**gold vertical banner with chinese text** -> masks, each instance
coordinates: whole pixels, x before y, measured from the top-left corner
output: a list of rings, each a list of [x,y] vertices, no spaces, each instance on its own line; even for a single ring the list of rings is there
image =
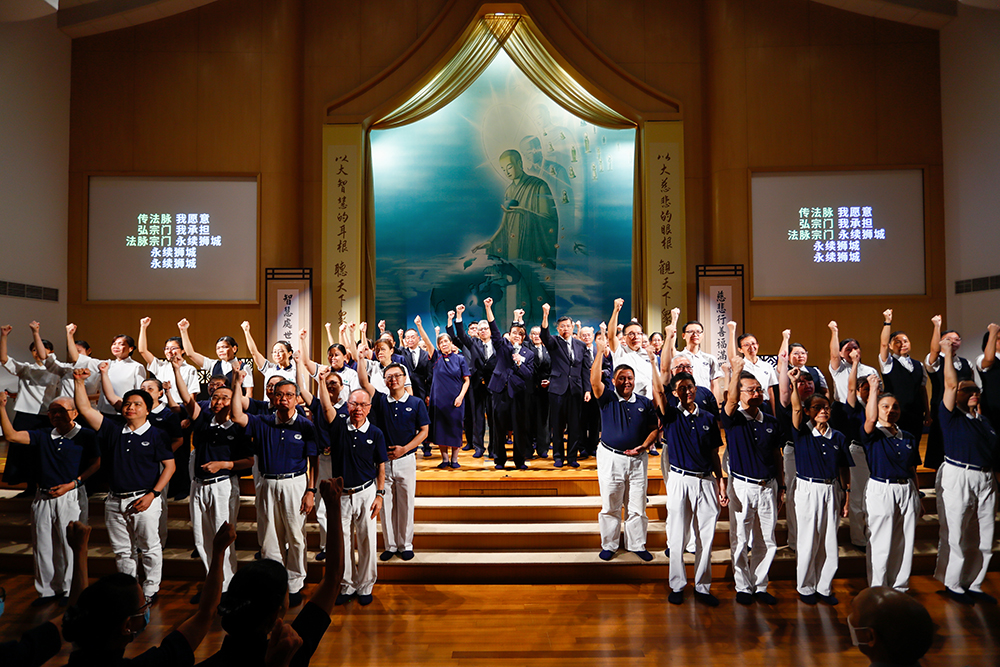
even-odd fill
[[[683,124],[679,121],[646,121],[643,133],[643,152],[644,220],[641,246],[644,263],[644,304],[635,310],[641,314],[650,331],[662,331],[668,323],[670,308],[677,307],[686,310],[687,287],[684,185]]]
[[[363,213],[365,168],[363,160],[364,131],[360,124],[324,126],[322,209],[322,262],[320,274],[322,301],[321,318],[337,327],[342,322],[361,321],[364,298],[363,287],[364,217]]]

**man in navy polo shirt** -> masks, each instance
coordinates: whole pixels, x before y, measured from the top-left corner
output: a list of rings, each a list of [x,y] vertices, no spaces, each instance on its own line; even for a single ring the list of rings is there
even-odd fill
[[[755,598],[766,604],[776,604],[776,599],[767,590],[769,568],[776,553],[775,528],[785,486],[781,476],[780,450],[783,443],[777,419],[761,409],[764,402],[764,390],[759,381],[750,373],[743,373],[744,359],[735,357],[725,407],[720,419],[726,434],[729,464],[728,493],[730,504],[730,539],[737,603],[749,605]],[[754,538],[749,560],[746,552],[752,532],[763,539]]]
[[[32,503],[32,523],[35,536],[33,547],[35,566],[35,585],[40,597],[32,605],[37,606],[57,600],[69,593],[72,581],[73,553],[68,542],[66,529],[69,523],[78,520],[80,509],[75,490],[100,467],[100,454],[95,433],[74,423],[77,412],[72,400],[65,397],[54,399],[47,408],[48,417],[54,428],[16,432],[6,413],[8,394],[0,391],[0,422],[4,438],[10,443],[29,445],[36,454],[39,487]]]
[[[207,571],[211,563],[214,536],[226,521],[236,526],[240,497],[237,471],[251,467],[253,456],[252,444],[244,428],[237,426],[231,419],[232,388],[227,384],[215,390],[205,406],[191,395],[181,376],[183,359],[171,358],[180,397],[191,421],[194,471],[189,499],[193,533],[198,536],[199,554]],[[236,568],[236,549],[230,546],[228,555],[223,561],[223,591],[227,590]],[[200,593],[192,599],[192,604],[200,601]]]
[[[375,523],[384,506],[386,465],[388,458],[385,438],[382,431],[367,419],[373,402],[367,391],[361,389],[351,392],[348,401],[349,420],[346,424],[334,417],[329,394],[324,384],[320,383],[318,392],[329,420],[337,428],[331,428],[331,457],[334,475],[344,478],[344,488],[340,509],[344,538],[344,562],[350,565],[350,571],[345,571],[337,604],[345,604],[356,595],[360,604],[364,607],[373,601],[372,590],[377,577],[377,567],[375,553],[377,539]],[[352,546],[352,536],[357,545],[359,559],[355,562]]]
[[[718,606],[718,599],[710,593],[711,575],[710,563],[712,542],[720,506],[729,504],[718,452],[722,440],[714,417],[695,403],[696,387],[692,374],[680,373],[671,378],[670,389],[679,402],[678,408],[669,405],[662,390],[653,392],[657,406],[661,410],[669,459],[669,475],[667,479],[667,524],[668,546],[671,552],[668,602],[681,605],[687,580],[682,557],[692,523],[697,536],[695,558],[695,600],[711,606]]]
[[[393,363],[384,368],[383,378],[390,391],[388,395],[376,391],[363,368],[359,368],[359,379],[361,386],[369,395],[372,403],[371,414],[373,421],[385,438],[387,458],[384,468],[384,494],[381,518],[385,548],[378,558],[387,562],[395,555],[406,561],[413,559],[414,512],[416,477],[416,450],[427,437],[429,430],[429,418],[423,400],[407,393],[404,386],[405,371],[399,364]]]
[[[597,450],[597,467],[602,503],[599,519],[602,547],[599,557],[606,561],[610,560],[618,549],[621,532],[621,514],[624,501],[628,498],[628,514],[625,523],[626,548],[644,561],[652,561],[652,556],[646,548],[648,520],[646,514],[649,448],[655,443],[659,433],[659,426],[652,400],[635,393],[635,371],[624,362],[616,367],[612,379],[615,391],[605,391],[601,363],[592,363],[590,371],[590,381],[593,395],[600,409],[601,425],[600,443]],[[595,341],[595,359],[603,358],[605,345],[602,339]],[[648,348],[651,361],[655,364],[655,352]],[[654,388],[659,386],[658,373],[654,373]]]
[[[981,590],[991,558],[994,529],[997,483],[995,479],[1000,458],[997,432],[980,410],[980,390],[972,380],[960,380],[953,363],[955,343],[943,337],[939,343],[943,352],[943,394],[938,413],[944,447],[944,461],[937,475],[936,490],[940,528],[938,556],[935,577],[945,585],[947,595],[961,603],[987,602],[995,604],[997,599]],[[978,523],[978,544],[972,543],[965,529],[973,520]]]
[[[135,554],[141,551],[145,580],[140,583],[148,601],[155,599],[160,585],[162,570],[162,547],[158,530],[162,506],[158,500],[176,469],[168,434],[150,424],[148,416],[153,406],[153,399],[144,390],[130,390],[123,395],[122,412],[124,424],[94,409],[87,394],[85,383],[90,374],[89,369],[75,369],[74,373],[76,406],[79,414],[96,431],[110,488],[105,504],[105,517],[109,540],[116,557],[116,566],[119,572],[135,576],[137,568]]]
[[[275,386],[274,394],[277,409],[273,415],[246,415],[240,400],[231,401],[231,420],[254,438],[255,453],[261,477],[256,497],[257,521],[263,524],[262,557],[284,563],[289,577],[289,606],[301,605],[306,572],[305,518],[314,508],[316,489],[317,452],[313,424],[296,410],[298,394],[296,383],[285,380]],[[248,371],[234,371],[234,395],[241,396],[243,379]]]

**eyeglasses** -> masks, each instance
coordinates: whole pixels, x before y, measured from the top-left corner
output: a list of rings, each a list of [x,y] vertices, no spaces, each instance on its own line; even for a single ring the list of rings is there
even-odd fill
[[[147,598],[146,602],[134,613],[130,617],[137,617],[144,616],[147,610],[150,609],[153,603],[153,600]]]
[[[352,401],[349,401],[347,404],[349,408],[353,409],[356,408],[369,408],[371,405],[371,403],[360,403]]]
[[[811,408],[811,409],[816,411],[817,412],[831,412],[832,408],[828,405],[824,406]]]
[[[399,380],[405,377],[403,374],[393,373],[395,374],[389,374],[384,376],[385,381],[394,380]]]
[[[763,392],[762,388],[758,388],[744,389],[740,389],[741,393],[756,395],[762,394]]]
[[[276,392],[275,395],[276,398],[289,398],[293,399],[297,396],[296,395],[295,393],[283,392]]]
[[[854,627],[851,621],[850,616],[847,617],[847,622],[852,643],[855,646],[870,645],[872,640],[872,628],[868,627]],[[861,638],[863,634],[867,638]]]

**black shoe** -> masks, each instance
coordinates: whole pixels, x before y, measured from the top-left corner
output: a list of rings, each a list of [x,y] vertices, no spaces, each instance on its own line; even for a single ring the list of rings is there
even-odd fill
[[[373,602],[373,594],[368,594],[366,595],[358,595],[357,597],[358,601],[361,606],[367,606]]]
[[[683,603],[684,599],[684,595],[683,590],[678,591],[673,591],[669,594],[667,599],[670,604],[679,605]]]
[[[301,605],[303,601],[303,597],[301,592],[297,592],[289,594],[289,608],[293,608]]]
[[[190,557],[192,559],[198,559],[200,558],[200,554],[198,550],[199,549],[194,549],[191,554]]]
[[[737,592],[735,599],[737,603],[743,605],[747,606],[753,604],[754,597],[751,593],[747,592]]]
[[[190,604],[194,604],[196,605],[200,603],[201,597],[201,593],[200,591],[190,598]]]
[[[395,552],[388,550],[384,550],[379,556],[379,560],[383,562],[388,562],[393,556]]]
[[[335,601],[335,606],[341,606],[346,604],[352,600],[355,596],[353,594],[339,593]]]
[[[633,551],[633,553],[641,560],[645,562],[649,562],[653,560],[653,557],[648,550],[644,549],[639,551]]]
[[[472,457],[477,459],[482,458],[484,454],[483,450],[476,450],[473,455],[474,456]]]
[[[517,466],[517,470],[527,470],[529,469],[527,465],[525,464],[521,464]]]
[[[553,464],[555,468],[562,468],[563,466],[563,462],[562,460],[557,458],[558,459],[554,459],[554,463]]]
[[[575,460],[571,460],[566,463],[567,466],[574,468],[579,468],[580,464]]]
[[[537,453],[537,457],[543,459],[547,459],[548,457],[548,451],[546,450],[546,451]]]
[[[414,552],[411,550],[405,550],[398,553],[399,558],[400,558],[404,561],[408,561],[414,559]]]
[[[422,452],[424,458],[431,458],[433,455],[432,451],[428,448],[427,449],[423,449]]]
[[[498,463],[494,465],[494,469],[499,470],[505,470],[505,465],[501,463]]]
[[[839,600],[835,596],[831,595],[827,595],[817,594],[819,601],[829,606],[835,606],[839,604]]]
[[[450,469],[451,467],[450,462],[448,461],[443,461],[436,466],[439,469]]]
[[[317,554],[315,558],[316,561],[325,561],[327,554],[325,550],[326,549],[321,549]]]
[[[36,598],[30,605],[30,607],[36,608],[45,606],[56,603],[59,597],[60,596],[54,595],[50,596],[45,596]]]
[[[158,591],[151,596],[147,596],[146,598],[146,602],[151,605],[156,603],[158,600]]]
[[[254,555],[254,559],[257,560],[261,560],[262,558],[262,553],[259,549]]]
[[[668,558],[670,557],[670,550],[668,546],[664,551],[665,556]]]
[[[967,590],[965,594],[971,597],[977,602],[995,605],[997,604],[997,599],[993,596],[984,592],[980,591]]]
[[[967,593],[954,591],[950,589],[944,589],[943,591],[939,591],[939,594],[961,604],[970,605],[970,606],[975,604],[975,599]]]
[[[760,602],[767,605],[774,605],[777,603],[777,599],[772,595],[765,591],[759,591],[754,594],[755,598]]]
[[[652,456],[658,456],[660,455],[658,451],[654,449],[652,450],[650,450],[649,455]]]
[[[710,607],[719,607],[719,601],[717,597],[710,593],[701,593],[695,590],[694,595],[695,601]]]
[[[818,594],[815,593],[811,594],[805,594],[799,593],[799,600],[808,605],[812,606],[817,604],[818,600]]]
[[[466,445],[461,448],[461,451],[469,451],[473,450],[473,446],[471,445]]]
[[[613,557],[615,553],[614,551],[603,549],[598,555],[601,560],[606,561],[610,561]]]

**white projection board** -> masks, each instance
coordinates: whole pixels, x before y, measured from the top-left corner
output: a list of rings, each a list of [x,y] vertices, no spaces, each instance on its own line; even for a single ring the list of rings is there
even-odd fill
[[[258,182],[256,176],[225,177],[90,176],[89,183],[88,251],[88,301],[175,301],[257,302],[257,276]]]
[[[752,298],[861,296],[866,295],[921,295],[925,293],[925,270],[923,173],[922,169],[804,172],[753,172],[751,176]]]

